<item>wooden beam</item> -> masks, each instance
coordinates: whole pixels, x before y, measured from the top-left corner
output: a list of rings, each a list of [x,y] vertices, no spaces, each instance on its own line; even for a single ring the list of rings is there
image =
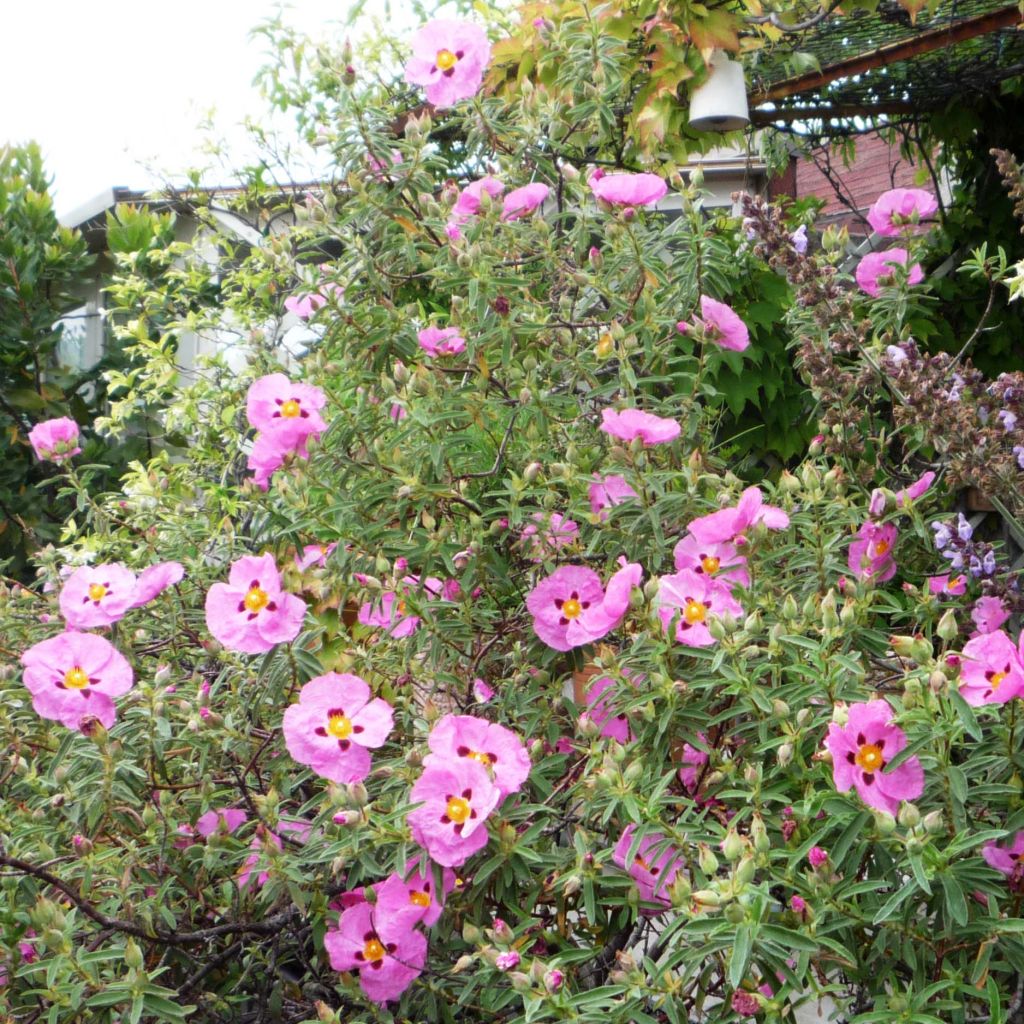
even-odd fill
[[[1018,5],[1012,5],[926,31],[907,39],[879,47],[871,51],[836,62],[818,71],[810,72],[781,81],[750,97],[750,101],[754,105],[795,95],[820,88],[838,79],[852,76],[1003,29],[1018,27],[1023,21]]]
[[[755,110],[751,112],[752,123],[756,125],[766,125],[780,121],[793,122],[791,121],[860,117],[867,118],[882,115],[895,115],[911,113],[920,108],[908,101],[896,100],[867,105],[853,103],[809,106],[805,107],[787,107],[776,110]]]

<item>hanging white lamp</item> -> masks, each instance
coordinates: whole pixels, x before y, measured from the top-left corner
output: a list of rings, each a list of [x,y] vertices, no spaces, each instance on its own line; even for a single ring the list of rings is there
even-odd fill
[[[709,73],[705,82],[692,92],[688,122],[693,129],[701,131],[725,132],[744,128],[750,123],[746,91],[742,64],[729,58],[724,51],[716,49],[713,53],[709,65]]]

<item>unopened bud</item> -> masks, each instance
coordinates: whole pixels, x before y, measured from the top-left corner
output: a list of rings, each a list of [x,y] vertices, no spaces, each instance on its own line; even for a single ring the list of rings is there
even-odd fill
[[[943,815],[940,810],[933,810],[923,817],[923,827],[930,833],[935,833],[941,831],[944,826]]]
[[[792,744],[788,743],[784,743],[777,749],[777,762],[780,767],[784,768],[790,764],[794,755],[794,749]]]
[[[952,608],[949,608],[942,616],[936,628],[937,635],[947,642],[955,639],[959,632],[956,616]]]
[[[906,828],[914,828],[922,822],[920,812],[914,803],[905,802],[900,809],[898,817],[899,824]]]
[[[706,875],[711,876],[717,873],[719,865],[718,859],[707,844],[702,842],[699,846],[698,862],[701,870]]]
[[[786,619],[793,620],[797,618],[799,612],[797,604],[792,594],[786,596],[782,606],[782,614]]]
[[[141,949],[132,937],[128,937],[125,947],[124,954],[124,960],[128,967],[138,970],[142,968],[144,964],[144,959]]]
[[[722,843],[722,853],[729,862],[737,861],[742,855],[744,851],[744,844],[742,839],[735,830],[730,829]]]
[[[523,476],[527,483],[532,483],[536,481],[541,472],[542,468],[541,464],[535,461],[528,464],[524,469]]]
[[[896,829],[896,821],[892,814],[886,811],[880,810],[874,810],[875,825],[881,835],[890,835]]]

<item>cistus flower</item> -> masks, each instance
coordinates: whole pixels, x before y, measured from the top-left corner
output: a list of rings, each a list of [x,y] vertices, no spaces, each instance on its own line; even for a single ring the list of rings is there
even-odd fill
[[[990,596],[983,596],[978,599],[972,608],[971,617],[979,633],[983,634],[995,632],[1010,618],[1010,612],[999,598]]]
[[[426,927],[432,927],[441,916],[446,896],[456,887],[456,876],[453,870],[446,868],[441,873],[442,885],[439,891],[429,864],[423,865],[415,858],[407,862],[404,874],[393,873],[384,881],[373,886],[377,898],[376,905],[378,912],[389,918],[405,914],[410,923],[422,922]]]
[[[79,428],[77,422],[67,416],[36,423],[29,432],[28,437],[36,456],[41,460],[61,464],[82,451],[78,444],[79,436]]]
[[[700,298],[701,317],[695,317],[692,324],[681,320],[677,325],[677,330],[684,334],[696,328],[703,332],[704,338],[722,348],[734,351],[743,351],[749,347],[749,332],[744,322],[731,307],[703,294]]]
[[[937,212],[938,206],[936,199],[931,193],[921,189],[896,188],[882,193],[871,207],[867,215],[867,219],[874,232],[885,237],[894,237],[899,235],[906,227],[931,217]]]
[[[981,852],[983,858],[991,867],[1009,877],[1020,877],[1021,869],[1020,864],[1021,858],[1024,853],[1024,831],[1018,831],[1012,838],[1008,846],[1003,842],[989,841],[984,844]]]
[[[220,831],[232,833],[249,819],[245,810],[226,808],[207,811],[196,820],[195,833],[203,837],[208,837]]]
[[[36,644],[25,651],[20,660],[24,667],[23,682],[31,694],[33,707],[42,718],[57,721],[69,729],[79,730],[84,719],[96,719],[106,730],[113,726],[116,716],[114,699],[132,689],[133,673],[127,660],[110,642],[98,635],[68,631]]]
[[[298,702],[286,708],[283,720],[283,731],[287,748],[293,759],[312,768],[318,775],[338,783],[353,783],[363,780],[370,771],[371,761],[369,750],[382,746],[393,726],[393,708],[381,698],[373,698],[369,685],[357,675],[332,673],[313,678],[300,689]]]
[[[677,421],[656,416],[634,408],[629,408],[618,411],[606,407],[602,412],[602,422],[599,429],[609,435],[629,442],[639,437],[644,444],[650,446],[672,442],[681,434],[681,426]]]
[[[762,522],[768,529],[786,529],[789,525],[789,517],[782,509],[764,503],[763,495],[757,486],[745,489],[737,505],[717,511],[693,520],[688,525],[688,532],[703,544],[732,541],[746,532],[752,526]]]
[[[517,220],[537,210],[550,194],[550,187],[542,183],[531,183],[513,190],[504,198],[503,205],[502,220],[507,221]]]
[[[924,495],[930,488],[936,477],[936,473],[932,471],[927,471],[917,480],[908,486],[897,491],[894,496],[897,508],[907,508],[916,500]]]
[[[519,965],[521,958],[519,953],[514,950],[509,950],[498,954],[495,960],[495,967],[501,971],[507,971],[512,970]]]
[[[929,591],[933,594],[940,595],[959,596],[965,593],[967,584],[966,577],[961,574],[954,576],[948,575],[933,576],[928,578]]]
[[[748,561],[740,553],[734,544],[727,541],[703,543],[690,533],[677,542],[673,551],[674,565],[677,570],[690,569],[699,574],[706,574],[709,578],[749,587],[750,579],[746,566]]]
[[[586,611],[603,600],[604,592],[599,575],[591,569],[581,566],[570,565],[560,567],[549,576],[539,582],[527,596],[526,605],[533,618],[533,629],[540,639],[555,650],[568,651],[575,645],[568,638],[568,627]]]
[[[458,867],[487,844],[488,836],[485,820],[501,799],[501,792],[492,782],[488,771],[477,761],[466,757],[426,766],[410,791],[410,803],[421,804],[407,815],[414,840],[425,849],[432,860],[445,867]]]
[[[327,427],[319,412],[326,404],[326,396],[320,388],[310,385],[292,382],[282,373],[275,373],[258,378],[250,387],[247,394],[246,412],[250,425],[270,438],[281,447],[296,449],[312,435],[320,435]]]
[[[676,759],[684,765],[679,769],[678,776],[685,789],[691,794],[696,791],[701,773],[709,761],[709,754],[685,742]],[[702,733],[698,733],[698,737],[702,743],[707,743],[707,737]]]
[[[808,861],[813,869],[816,870],[824,866],[828,861],[829,854],[822,848],[817,846],[813,846],[808,853]]]
[[[856,538],[851,544],[848,553],[848,567],[851,573],[859,579],[876,583],[887,581],[895,575],[897,567],[892,551],[897,535],[895,524],[878,524],[867,520],[860,528]]]
[[[403,578],[400,592],[388,592],[382,596],[380,604],[375,606],[372,602],[365,603],[360,607],[357,618],[360,623],[366,625],[384,627],[388,635],[394,638],[403,638],[412,634],[419,628],[420,618],[408,611],[406,595],[420,586],[419,576],[411,575]],[[435,599],[444,594],[444,584],[439,578],[428,577],[423,580],[423,588],[427,599]]]
[[[336,928],[328,930],[324,936],[324,946],[333,969],[337,971],[358,971],[360,985],[367,998],[381,1004],[398,998],[421,972],[426,958],[427,940],[405,913],[388,914],[383,909],[365,902],[360,902],[342,912]]]
[[[665,181],[657,175],[646,173],[617,173],[611,174],[593,175],[590,179],[590,186],[596,198],[613,206],[626,207],[648,206],[657,202],[667,194],[668,187]]]
[[[128,610],[148,603],[168,587],[183,579],[184,571],[179,562],[165,562],[147,568],[138,577],[124,566],[117,563],[95,566],[84,566],[74,571],[63,586],[59,599],[61,613],[70,627],[77,629],[87,629],[109,625],[121,619]]]
[[[417,336],[420,347],[431,357],[454,355],[463,352],[466,347],[466,342],[459,332],[458,328],[451,327],[442,329],[432,326],[419,331]]]
[[[207,594],[205,605],[207,627],[215,638],[228,649],[249,654],[266,653],[277,644],[294,640],[301,629],[307,605],[299,598],[282,590],[280,577],[273,556],[268,553],[262,556],[243,556],[231,565],[228,583],[215,583]]]
[[[251,852],[243,862],[236,875],[236,884],[240,890],[246,889],[250,882],[254,882],[256,887],[262,887],[269,879],[269,869],[258,870],[258,868],[283,847],[281,837],[260,824],[250,844]],[[306,843],[312,829],[309,823],[301,820],[282,818],[276,826],[281,833],[287,833],[295,842]]]
[[[608,516],[606,509],[635,498],[639,496],[621,475],[611,475],[601,476],[595,473],[593,481],[588,488],[588,495],[592,513],[602,521],[606,520]]]
[[[612,858],[615,864],[627,871],[637,885],[643,904],[658,904],[658,909],[648,906],[642,907],[642,913],[655,914],[668,907],[671,901],[667,893],[679,872],[685,865],[684,859],[678,850],[669,844],[665,836],[659,833],[648,833],[640,839],[634,854],[630,859],[629,852],[634,843],[636,827],[631,823],[624,830],[614,849]]]
[[[891,771],[885,771],[886,766],[907,744],[906,734],[892,722],[893,711],[884,699],[850,705],[846,726],[830,723],[825,743],[832,756],[834,785],[839,792],[847,792],[852,786],[868,806],[896,815],[901,801],[917,799],[924,790],[924,771],[917,757],[913,755]]]
[[[741,1016],[747,1017],[754,1016],[760,1012],[761,1004],[757,996],[750,992],[742,990],[738,990],[733,993],[730,1004],[733,1011]]]
[[[963,649],[959,692],[969,704],[976,706],[992,703],[1005,703],[1016,697],[1024,695],[1024,652],[1003,630],[999,629],[969,640]]]
[[[461,759],[467,759],[483,766],[488,770],[495,786],[503,797],[519,790],[530,773],[530,758],[524,745],[517,735],[505,727],[474,716],[449,714],[442,717],[431,730],[428,739],[429,753],[424,759],[424,767],[436,764],[444,765]]]
[[[322,285],[319,291],[294,295],[285,298],[284,305],[286,310],[304,320],[310,319],[316,312],[327,304],[331,296],[337,296],[339,299],[344,296],[344,288],[337,284],[329,282]]]
[[[484,71],[490,59],[491,49],[484,30],[473,23],[439,18],[424,25],[411,40],[412,56],[405,67],[405,80],[410,84],[423,86],[428,102],[439,108],[451,107],[458,102],[475,96],[481,87]]]
[[[450,224],[456,228],[480,212],[482,201],[482,197],[485,193],[492,199],[498,198],[504,190],[505,186],[503,182],[492,176],[486,176],[471,183],[461,190],[452,209]],[[461,233],[457,233],[456,238],[461,237]]]
[[[895,267],[905,267],[909,258],[907,250],[899,247],[895,247],[885,251],[868,253],[860,260],[855,271],[855,278],[860,289],[868,295],[876,298],[880,296],[883,287],[893,284]],[[907,284],[913,286],[924,280],[924,274],[920,264],[915,263],[910,267],[907,277]]]
[[[325,544],[304,545],[301,554],[295,555],[295,563],[300,571],[305,571],[313,567],[326,567],[328,558],[337,547],[337,542]]]
[[[717,582],[706,574],[700,574],[690,569],[684,569],[674,574],[661,577],[659,581],[658,600],[658,615],[667,633],[675,620],[674,636],[677,642],[693,647],[710,646],[716,642],[708,627],[709,620],[728,613],[737,617],[743,616],[743,609],[733,597],[725,584]]]
[[[587,713],[590,719],[600,730],[599,735],[622,744],[630,743],[631,735],[627,716],[624,712],[616,714],[609,700],[619,688],[614,680],[606,676],[596,679],[591,683],[586,692]]]
[[[549,515],[538,512],[531,516],[532,521],[520,531],[520,542],[532,561],[539,563],[575,541],[578,535],[578,523],[555,511]]]

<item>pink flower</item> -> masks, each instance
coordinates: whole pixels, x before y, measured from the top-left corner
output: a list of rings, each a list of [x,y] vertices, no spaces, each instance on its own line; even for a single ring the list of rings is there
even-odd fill
[[[592,513],[602,521],[607,519],[606,509],[638,497],[636,493],[623,477],[619,475],[609,475],[602,477],[595,473],[594,480],[589,486],[588,493]]]
[[[78,446],[79,428],[77,422],[67,417],[62,417],[44,421],[34,425],[29,432],[28,437],[37,458],[59,464],[80,453],[82,449]]]
[[[1019,876],[1020,872],[1020,861],[1024,851],[1024,831],[1018,831],[1013,837],[1009,847],[992,841],[985,843],[982,849],[982,856],[988,864],[1008,877]]]
[[[498,198],[504,190],[505,186],[500,180],[491,176],[486,176],[469,184],[459,193],[452,210],[452,222],[457,225],[464,223],[472,217],[477,215],[481,209],[482,197],[484,193],[493,199]]]
[[[365,625],[385,627],[388,635],[394,638],[402,638],[410,635],[418,629],[420,617],[407,611],[406,595],[419,585],[419,577],[413,575],[402,578],[403,587],[400,593],[387,592],[383,595],[380,606],[375,608],[371,602],[364,603],[360,608],[357,621]],[[423,587],[428,599],[433,599],[443,593],[443,583],[439,578],[428,577],[424,580]]]
[[[627,441],[640,437],[645,445],[653,445],[672,442],[681,434],[680,424],[675,420],[659,417],[634,408],[617,411],[606,407],[602,412],[602,423],[599,429],[612,436]]]
[[[859,530],[856,538],[851,544],[848,553],[848,566],[851,573],[859,579],[878,583],[887,581],[895,575],[897,566],[891,551],[898,533],[894,524],[878,524],[867,520]]]
[[[869,210],[867,219],[874,232],[885,237],[893,237],[899,235],[904,226],[930,218],[937,212],[938,206],[936,199],[931,193],[921,189],[896,188],[881,194]]]
[[[825,743],[833,758],[833,783],[839,792],[846,792],[853,786],[866,805],[897,815],[901,801],[917,799],[924,790],[924,771],[917,757],[911,757],[891,771],[885,772],[886,763],[907,746],[906,736],[900,728],[890,723],[894,712],[884,699],[850,705],[847,725],[830,724]]]
[[[388,415],[393,420],[397,422],[403,420],[408,416],[408,412],[405,407],[395,402],[390,408]]]
[[[371,152],[366,153],[366,163],[372,177],[378,181],[386,180],[393,169],[400,166],[403,162],[402,154],[396,151],[389,151],[386,159],[377,157]]]
[[[988,596],[978,598],[971,611],[971,616],[979,633],[983,634],[993,632],[999,629],[1010,616],[1010,612],[999,598]]]
[[[658,614],[667,633],[675,618],[675,641],[691,647],[710,646],[716,642],[708,629],[708,619],[728,613],[734,616],[742,616],[743,609],[732,596],[727,586],[690,569],[684,569],[674,574],[661,577],[659,581],[658,604]]]
[[[742,990],[738,990],[733,993],[731,1000],[731,1006],[732,1010],[741,1016],[754,1016],[760,1012],[761,1004],[757,996],[752,993]]]
[[[254,870],[263,862],[282,849],[282,841],[279,835],[267,829],[262,824],[257,826],[257,832],[250,844],[251,853],[242,864],[236,876],[236,884],[240,890],[244,890],[253,878]],[[301,820],[281,818],[277,826],[281,833],[291,833],[295,842],[306,843],[311,831],[310,823]],[[256,873],[255,883],[258,888],[265,885],[270,875],[269,870],[262,870]]]
[[[428,22],[413,36],[412,45],[413,55],[405,67],[405,80],[411,84],[424,86],[427,100],[435,106],[441,108],[449,107],[461,100],[474,97],[482,85],[483,73],[490,59],[490,45],[483,29],[471,23],[444,19]]]
[[[612,205],[628,207],[647,206],[655,203],[666,195],[668,190],[666,182],[657,175],[647,173],[618,173],[591,176],[590,185],[596,198]]]
[[[465,350],[466,344],[465,340],[460,334],[458,329],[453,327],[442,329],[435,327],[430,327],[418,332],[418,340],[421,347],[427,354],[433,357],[440,356],[455,355]]]
[[[431,730],[428,740],[430,752],[424,759],[424,766],[441,765],[464,759],[483,765],[488,771],[493,782],[502,797],[518,791],[529,775],[530,758],[522,742],[516,734],[504,727],[473,716],[448,714],[442,717]]]
[[[467,757],[423,767],[423,772],[411,789],[409,802],[421,804],[407,815],[414,840],[426,850],[432,860],[445,867],[458,867],[487,844],[488,838],[485,820],[501,799],[501,792],[491,781],[488,771],[478,762]]]
[[[494,691],[492,687],[488,685],[486,681],[481,678],[474,678],[472,686],[474,699],[479,703],[485,703],[491,700],[494,696]]]
[[[615,740],[623,745],[631,741],[631,735],[627,717],[625,713],[616,714],[613,707],[605,696],[609,690],[616,691],[620,689],[614,680],[608,677],[600,677],[590,684],[586,693],[586,698],[589,717],[600,729],[599,736]]]
[[[991,703],[1006,703],[1015,697],[1024,695],[1024,652],[1000,629],[969,640],[963,650],[959,692],[968,703],[976,706]]]
[[[277,644],[294,640],[301,629],[307,606],[300,598],[282,591],[280,577],[273,556],[268,553],[262,556],[244,556],[231,565],[228,583],[215,583],[207,594],[205,605],[207,627],[217,640],[231,650],[252,654],[265,653]]]
[[[380,1004],[397,999],[421,972],[426,959],[427,939],[417,930],[407,914],[387,912],[366,902],[360,902],[342,912],[336,929],[329,929],[324,936],[324,943],[332,968],[337,971],[358,971],[361,988],[368,998]]]
[[[255,439],[247,461],[247,468],[253,472],[252,482],[260,489],[266,491],[273,473],[283,465],[287,456],[296,453],[302,458],[309,458],[304,443],[297,449],[293,449],[269,434],[259,434]]]
[[[70,627],[77,629],[87,629],[109,625],[121,619],[129,609],[148,603],[168,587],[180,581],[184,573],[183,567],[178,562],[166,562],[149,567],[137,578],[131,571],[117,563],[92,567],[84,566],[72,573],[62,589],[59,599],[61,612]]]
[[[312,385],[291,382],[282,372],[258,378],[248,389],[246,410],[250,425],[272,438],[280,447],[296,449],[311,435],[320,435],[327,427],[319,413],[326,403],[326,396],[322,390]]]
[[[326,567],[328,557],[337,547],[337,543],[333,542],[326,545],[322,544],[308,545],[303,548],[301,555],[296,555],[295,563],[302,572],[315,566],[320,567]]]
[[[745,489],[737,505],[694,519],[688,526],[688,531],[703,544],[734,540],[753,525],[763,523],[768,529],[785,529],[789,524],[788,515],[781,509],[774,506],[763,504],[763,496],[759,488],[755,486]]]
[[[566,642],[575,647],[594,642],[620,626],[629,608],[633,588],[639,586],[643,573],[640,563],[627,563],[624,557],[620,557],[620,567],[609,580],[600,601],[592,603],[568,623],[565,636]]]
[[[694,325],[680,320],[676,327],[682,333],[688,333],[695,325],[702,329],[705,338],[722,348],[734,351],[743,351],[749,347],[749,331],[742,319],[726,304],[702,294],[700,298],[701,318],[694,318]]]
[[[654,915],[670,905],[670,899],[667,893],[679,872],[685,865],[682,857],[677,849],[670,845],[661,833],[648,833],[640,839],[633,857],[629,859],[629,851],[634,842],[636,827],[631,824],[626,827],[615,847],[612,858],[615,864],[628,871],[638,887],[642,902],[646,904],[658,904],[660,908],[644,907],[642,912]]]
[[[363,780],[370,771],[371,759],[368,750],[383,745],[393,725],[393,709],[384,699],[373,698],[368,684],[357,675],[332,673],[313,678],[301,688],[298,702],[288,707],[284,714],[283,731],[289,753],[297,762],[308,765],[319,775],[337,783],[353,783]]]
[[[507,971],[512,970],[519,965],[521,958],[519,953],[514,950],[510,950],[499,953],[495,960],[495,967],[501,971]]]
[[[327,297],[318,291],[317,293],[303,293],[285,298],[284,305],[286,310],[304,320],[311,318],[315,313],[327,303]]]
[[[966,578],[963,574],[956,576],[944,575],[928,577],[929,590],[933,594],[937,594],[957,596],[964,594],[966,590]]]
[[[691,795],[696,791],[702,768],[709,763],[709,754],[703,750],[698,749],[687,742],[683,746],[681,755],[679,759],[683,765],[678,774],[682,784]],[[707,739],[704,733],[699,732],[698,736],[701,742],[707,744]]]
[[[544,974],[544,985],[547,990],[553,992],[557,991],[562,987],[564,980],[564,973],[558,969],[553,969]]]
[[[204,837],[208,837],[219,831],[232,833],[249,819],[247,813],[240,809],[222,809],[207,811],[196,820],[195,833]]]
[[[895,501],[897,508],[907,507],[914,501],[925,494],[930,488],[935,479],[936,475],[934,471],[927,471],[916,481],[905,488],[901,489],[895,493]]]
[[[68,631],[29,647],[21,656],[24,684],[31,694],[33,707],[40,717],[57,721],[72,730],[78,730],[84,718],[94,717],[107,729],[113,725],[116,715],[113,698],[123,695],[133,686],[133,672],[127,660],[102,636]]]
[[[504,199],[503,206],[502,220],[507,221],[517,220],[535,211],[546,199],[550,192],[549,186],[541,183],[531,183],[511,191]]]
[[[184,578],[184,567],[176,561],[169,561],[155,564],[144,569],[138,576],[131,604],[132,608],[139,607],[148,603],[153,600],[166,589],[179,583]]]
[[[537,584],[526,598],[526,605],[533,617],[533,628],[538,637],[551,648],[561,651],[570,650],[574,645],[568,638],[568,626],[592,606],[600,603],[604,597],[604,591],[597,573],[586,567],[569,565],[561,567]]]
[[[402,914],[406,915],[411,924],[421,922],[427,927],[432,927],[441,916],[446,896],[456,887],[456,875],[452,869],[444,869],[442,873],[442,887],[440,891],[436,889],[433,874],[429,864],[421,865],[415,857],[407,863],[405,876],[393,872],[384,882],[378,883],[373,887],[377,896],[376,909],[388,919]]]
[[[706,574],[709,578],[749,587],[750,578],[746,568],[747,562],[746,558],[739,554],[737,547],[733,543],[726,541],[707,543],[701,543],[693,534],[687,534],[674,547],[674,565],[677,570],[690,569],[699,574]]]
[[[813,846],[808,853],[808,861],[813,869],[816,870],[824,866],[828,861],[828,853],[822,848],[817,846]]]
[[[574,542],[578,534],[578,526],[576,522],[558,513],[551,513],[549,517],[539,511],[531,516],[532,522],[524,527],[520,534],[520,539],[532,561],[539,562]]]
[[[906,266],[909,255],[906,249],[895,247],[883,252],[871,252],[864,256],[859,262],[855,271],[855,278],[862,291],[873,297],[880,297],[882,288],[893,284],[893,267]],[[914,263],[910,269],[907,279],[908,285],[914,286],[924,280],[924,274],[920,264]]]
[[[798,914],[802,914],[806,911],[807,907],[806,901],[798,894],[794,894],[790,899],[790,907],[793,912]]]

